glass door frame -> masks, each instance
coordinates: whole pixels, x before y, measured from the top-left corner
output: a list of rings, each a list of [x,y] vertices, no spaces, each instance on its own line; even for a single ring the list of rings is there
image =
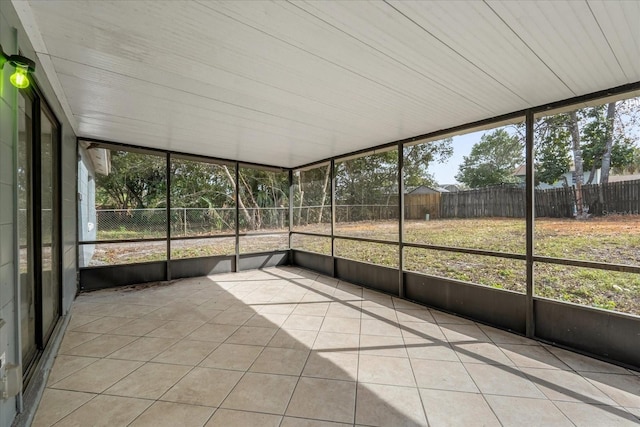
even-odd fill
[[[23,360],[23,383],[25,387],[31,378],[42,353],[53,333],[62,313],[62,268],[61,261],[62,251],[61,178],[61,125],[44,99],[42,94],[34,84],[23,90],[19,96],[23,96],[31,101],[32,134],[31,149],[26,160],[30,165],[29,171],[31,183],[31,193],[27,203],[31,205],[31,216],[27,208],[26,226],[30,228],[32,249],[33,253],[31,258],[32,282],[34,297],[35,319],[35,352],[27,361]],[[51,252],[52,264],[52,278],[57,284],[57,318],[52,323],[48,330],[44,330],[43,319],[43,269],[42,175],[42,152],[41,148],[42,136],[42,117],[43,113],[52,124],[52,170],[51,175],[54,181],[52,185],[52,216],[51,220],[52,232]],[[22,294],[22,283],[20,283],[20,299]]]
[[[52,165],[51,176],[53,180],[51,194],[52,198],[51,215],[52,240],[51,249],[52,278],[57,284],[57,302],[56,306],[57,317],[45,331],[44,326],[42,287],[43,283],[42,276],[43,271],[42,250],[43,246],[42,221],[38,224],[40,234],[39,261],[39,284],[40,311],[41,345],[42,349],[46,346],[62,314],[62,265],[61,261],[62,253],[62,220],[61,209],[62,205],[61,190],[62,183],[61,168],[61,125],[46,102],[40,96],[37,103],[39,108],[38,121],[39,131],[37,139],[37,145],[39,161],[42,162],[42,115],[46,115],[52,126]],[[39,180],[40,200],[42,200],[42,184]],[[38,171],[39,178],[42,179],[42,163]],[[42,219],[42,206],[40,206],[39,214]]]

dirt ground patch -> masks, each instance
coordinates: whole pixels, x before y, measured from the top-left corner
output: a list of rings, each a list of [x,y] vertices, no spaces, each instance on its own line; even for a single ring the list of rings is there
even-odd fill
[[[611,215],[604,217],[594,217],[584,221],[580,221],[572,219],[557,219],[543,218],[535,220],[536,230],[552,232],[558,234],[568,234],[572,235],[581,234],[611,234],[626,233],[640,235],[640,216],[636,216]]]

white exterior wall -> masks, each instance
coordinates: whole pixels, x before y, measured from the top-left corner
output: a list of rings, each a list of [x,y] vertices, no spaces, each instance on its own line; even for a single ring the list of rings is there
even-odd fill
[[[17,220],[16,188],[17,178],[16,166],[17,160],[17,89],[10,84],[9,78],[14,68],[6,64],[0,74],[0,317],[4,323],[0,330],[0,355],[4,353],[8,363],[20,364],[20,296],[17,275],[17,255],[18,251],[16,226]],[[36,61],[35,79],[43,96],[61,125],[62,136],[60,141],[61,163],[59,167],[61,174],[61,251],[60,256],[62,283],[62,316],[66,315],[77,292],[76,213],[76,136],[50,84],[45,76],[11,2],[0,0],[0,43],[7,54],[13,54],[18,52]],[[0,401],[0,426],[10,426],[17,417],[22,400],[22,396]],[[37,387],[42,384],[47,375],[44,360],[37,367],[31,381],[29,395],[35,395]],[[26,407],[22,408],[25,413],[36,410],[31,405],[38,400],[24,399]]]
[[[19,342],[17,315],[17,302],[18,295],[16,283],[16,231],[17,209],[15,199],[16,174],[15,169],[16,160],[15,143],[17,136],[16,108],[17,90],[9,83],[10,66],[5,66],[1,73],[0,90],[0,318],[4,321],[4,325],[0,328],[0,354],[6,354],[7,363],[19,364],[18,356]],[[15,52],[17,47],[17,34],[9,25],[5,16],[6,2],[0,2],[0,43],[6,51]],[[0,400],[0,426],[9,426],[16,414],[16,398],[5,400]]]
[[[78,241],[87,241],[96,240],[97,228],[97,220],[95,202],[95,175],[91,161],[84,148],[80,148],[79,152],[78,171]],[[87,267],[94,253],[95,245],[80,245],[78,248],[78,257],[79,267]]]

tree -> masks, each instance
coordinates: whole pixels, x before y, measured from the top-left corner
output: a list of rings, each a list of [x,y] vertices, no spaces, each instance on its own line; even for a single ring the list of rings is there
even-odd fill
[[[588,107],[539,119],[534,126],[536,146],[536,180],[551,184],[559,179],[570,170],[567,161],[572,156],[574,170],[573,179],[576,190],[576,209],[578,218],[585,217],[582,196],[582,184],[593,184],[598,168],[601,172],[600,185],[608,184],[610,169],[621,171],[633,163],[637,137],[633,132],[637,125],[640,115],[637,99],[620,100],[594,107]],[[590,171],[588,179],[584,182],[585,170]],[[599,200],[603,204],[604,200],[601,188]]]
[[[444,163],[453,155],[452,138],[450,137],[440,140],[404,147],[404,182],[405,186],[417,187],[423,185],[432,187],[437,185],[435,178],[428,170],[430,165],[434,162]]]
[[[580,144],[580,134],[577,113],[574,111],[569,114],[569,126],[572,144],[572,148],[574,155],[574,164],[575,168],[574,175],[574,181],[576,189],[576,218],[584,218],[584,204],[582,198],[582,187],[584,176],[582,154],[582,148]]]
[[[246,222],[244,226],[252,230],[275,227],[285,227],[285,219],[288,212],[289,198],[289,181],[287,172],[279,172],[245,167],[241,167],[239,173],[239,195],[238,204],[245,213]]]
[[[387,204],[391,195],[397,195],[397,150],[391,150],[386,152],[372,154],[350,159],[336,163],[335,177],[336,181],[336,204],[346,205]]]
[[[222,165],[186,160],[176,160],[171,161],[171,202],[173,207],[190,208],[208,208],[226,205],[233,203],[233,187],[229,185]]]
[[[570,169],[571,163],[571,159],[569,147],[566,142],[569,137],[569,133],[563,123],[566,118],[565,116],[551,116],[547,120],[540,122],[537,128],[537,138],[535,138],[536,146],[535,171],[536,186],[541,182],[548,183],[553,183],[564,178],[564,186],[570,186],[567,181],[565,175]]]
[[[631,159],[629,163],[622,166],[613,166],[612,168],[615,174],[635,174],[640,172],[640,147],[633,147],[631,150],[631,156],[630,154]]]
[[[296,189],[294,193],[294,203],[298,208],[297,214],[295,218],[295,225],[302,225],[314,222],[320,224],[324,221],[329,222],[331,218],[324,218],[329,211],[326,207],[330,194],[331,163],[325,165],[305,170],[298,170],[294,172],[294,182],[296,185]],[[303,206],[311,206],[319,208],[305,210],[305,221],[302,220],[303,212]]]
[[[212,232],[213,227],[219,230],[235,230],[235,215],[232,209],[235,203],[233,186],[229,184],[224,171],[225,165],[178,159],[171,159],[171,186],[172,226],[175,230],[198,229],[204,233]]]
[[[111,150],[111,173],[107,175],[96,175],[96,204],[101,208],[132,209],[153,208],[166,206],[166,173],[165,158],[161,156],[151,155],[132,152]]]
[[[463,162],[459,167],[459,171],[455,178],[460,182],[474,188],[517,182],[513,173],[517,166],[524,163],[523,146],[518,136],[509,134],[505,129],[499,129],[483,135],[478,143],[474,145],[469,156],[463,156]]]
[[[585,117],[583,131],[585,162],[584,167],[591,170],[587,184],[591,184],[594,180],[596,169],[601,168],[600,181],[601,185],[608,183],[610,169],[624,167],[633,161],[633,140],[621,132],[615,132],[614,122],[618,103],[613,102],[606,105],[590,108],[583,113]]]
[[[398,188],[397,184],[398,176],[398,150],[394,148],[385,152],[372,154],[336,163],[336,185],[340,198],[339,202],[345,204],[389,204],[392,194],[397,198]],[[418,186],[422,185],[433,186],[437,185],[433,176],[428,172],[429,166],[435,162],[443,162],[450,158],[453,153],[452,138],[446,138],[441,140],[404,147],[402,154],[404,158],[404,185],[409,186]]]

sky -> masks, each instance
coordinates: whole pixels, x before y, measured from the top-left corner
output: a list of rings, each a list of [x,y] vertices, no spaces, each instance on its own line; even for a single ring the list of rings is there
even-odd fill
[[[434,163],[429,166],[429,172],[432,173],[436,181],[439,185],[454,184],[458,183],[454,176],[458,173],[459,166],[463,161],[463,157],[469,155],[474,144],[478,142],[483,134],[488,131],[481,131],[453,137],[453,147],[454,151],[452,156],[446,163]]]
[[[429,172],[432,173],[436,181],[439,185],[454,184],[458,183],[454,176],[458,173],[458,168],[463,161],[463,157],[469,155],[473,146],[479,141],[483,134],[494,131],[499,128],[494,128],[453,137],[453,144],[454,152],[451,158],[447,162],[438,164],[434,163],[429,166]],[[627,136],[638,140],[640,132],[640,124],[636,123],[634,117],[627,115],[621,115],[624,119],[625,125],[624,133]],[[629,100],[630,107],[636,109],[640,108],[640,96]],[[514,134],[514,128],[510,125],[503,127],[509,134]]]

